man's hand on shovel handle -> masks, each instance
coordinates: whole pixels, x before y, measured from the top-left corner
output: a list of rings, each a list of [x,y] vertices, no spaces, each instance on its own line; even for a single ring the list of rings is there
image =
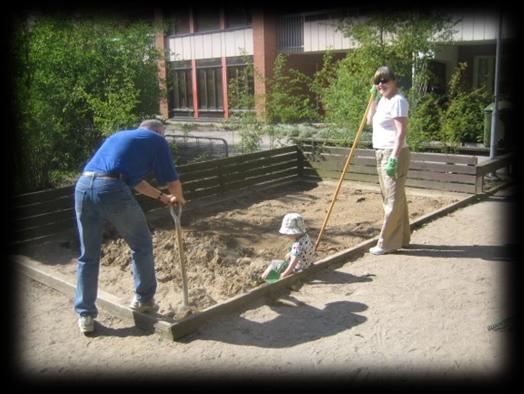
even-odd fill
[[[170,194],[163,194],[163,197],[162,195],[161,200],[164,204],[174,206],[177,204],[182,204],[180,205],[184,206],[186,202],[184,198],[178,199],[174,195]]]

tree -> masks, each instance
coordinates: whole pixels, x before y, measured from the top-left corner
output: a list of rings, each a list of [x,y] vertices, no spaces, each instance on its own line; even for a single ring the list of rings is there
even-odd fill
[[[15,165],[21,175],[16,186],[19,191],[49,187],[56,175],[79,171],[87,159],[104,137],[121,128],[135,126],[141,118],[150,117],[157,113],[160,91],[156,64],[159,54],[155,48],[152,22],[83,17],[37,16],[21,20],[15,38],[15,54],[18,59],[16,81],[16,111],[19,125],[18,138],[19,152]]]
[[[427,66],[428,60],[432,58],[435,46],[449,40],[453,32],[452,28],[454,24],[449,18],[434,12],[413,11],[409,12],[396,12],[381,9],[381,12],[363,17],[345,19],[340,22],[339,29],[356,43],[355,48],[348,52],[347,56],[336,65],[335,76],[332,83],[320,89],[320,99],[325,110],[326,121],[347,129],[346,134],[354,135],[360,122],[368,100],[372,77],[377,68],[383,65],[388,65],[395,71],[400,86],[408,90],[407,96],[414,107],[417,103],[419,98],[425,91],[425,87],[431,75]]]
[[[267,78],[268,86],[268,92],[266,95],[266,121],[271,124],[278,123],[295,123],[303,121],[314,121],[318,116],[317,112],[311,99],[310,87],[312,83],[311,79],[299,71],[294,69],[286,69],[287,57],[280,53],[275,59],[271,78]]]

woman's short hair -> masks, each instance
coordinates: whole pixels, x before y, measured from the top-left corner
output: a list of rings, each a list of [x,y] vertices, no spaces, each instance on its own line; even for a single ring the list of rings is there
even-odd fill
[[[394,72],[387,66],[383,66],[378,68],[374,75],[372,79],[372,84],[377,84],[379,80],[388,80],[386,81],[392,80],[396,80],[396,78]]]

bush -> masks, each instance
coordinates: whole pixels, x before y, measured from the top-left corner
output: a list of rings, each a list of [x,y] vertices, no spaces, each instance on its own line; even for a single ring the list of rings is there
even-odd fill
[[[105,136],[119,129],[136,126],[140,119],[154,116],[158,111],[158,103],[161,96],[156,61],[159,55],[154,46],[152,25],[144,23],[89,17],[50,17],[37,15],[29,19],[17,21],[18,30],[13,44],[16,60],[16,112],[19,128],[17,135],[19,150],[13,166],[21,176],[16,177],[17,192],[33,190],[48,187],[59,180],[60,174],[79,170]]]
[[[466,90],[463,76],[467,67],[467,63],[459,63],[456,68],[452,76],[448,85],[449,101],[447,108],[441,114],[441,129],[439,141],[452,148],[460,143],[469,142],[480,142],[483,135],[483,110],[490,100],[489,96],[485,88],[481,88],[471,91]]]
[[[423,144],[432,141],[438,140],[440,137],[442,110],[439,106],[439,98],[433,94],[430,93],[422,97],[416,105],[412,105],[413,110],[412,111],[409,118],[409,129],[407,137],[408,143],[413,150],[420,150]]]
[[[446,111],[442,113],[442,126],[440,137],[440,141],[449,146],[454,146],[460,143],[477,142],[481,142],[483,138],[484,120],[483,114],[485,107],[490,103],[490,97],[487,93],[485,87],[468,92],[461,92],[454,97],[450,102]]]
[[[298,71],[293,69],[286,70],[286,56],[280,53],[275,60],[274,64],[273,75],[268,81],[269,88],[266,97],[266,121],[271,124],[278,123],[294,123],[319,120],[318,113],[311,98],[312,94],[309,89],[312,82],[310,78]]]

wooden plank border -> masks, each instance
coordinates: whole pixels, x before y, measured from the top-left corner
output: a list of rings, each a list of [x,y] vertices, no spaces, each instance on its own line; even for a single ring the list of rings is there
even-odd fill
[[[147,331],[152,330],[164,337],[172,339],[171,331],[171,326],[174,322],[173,320],[159,315],[151,315],[133,311],[129,308],[121,303],[119,299],[111,294],[98,289],[97,306],[105,311],[126,321],[133,322],[138,327]],[[68,296],[74,297],[76,286],[57,275],[50,274],[38,268],[37,262],[25,256],[20,256],[10,256],[15,261],[17,269],[23,274],[38,282],[56,290]]]
[[[230,313],[238,313],[256,301],[263,299],[267,302],[289,291],[290,287],[298,283],[302,283],[321,271],[327,269],[335,269],[359,257],[377,242],[378,236],[364,241],[353,247],[316,261],[314,265],[307,270],[290,276],[271,284],[264,284],[246,293],[237,296],[193,314],[181,320],[175,320],[156,315],[151,315],[135,312],[120,303],[116,297],[105,292],[99,291],[97,303],[101,308],[125,321],[134,322],[136,326],[147,330],[151,330],[165,337],[175,340],[185,337],[194,332],[204,324],[222,315]],[[67,295],[73,295],[75,286],[56,276],[48,274],[36,268],[35,262],[24,256],[12,256],[17,264],[20,271],[24,274],[43,284],[53,288]],[[427,223],[472,203],[479,201],[508,185],[502,185],[482,195],[471,195],[438,210],[421,217],[410,224],[411,231]]]

